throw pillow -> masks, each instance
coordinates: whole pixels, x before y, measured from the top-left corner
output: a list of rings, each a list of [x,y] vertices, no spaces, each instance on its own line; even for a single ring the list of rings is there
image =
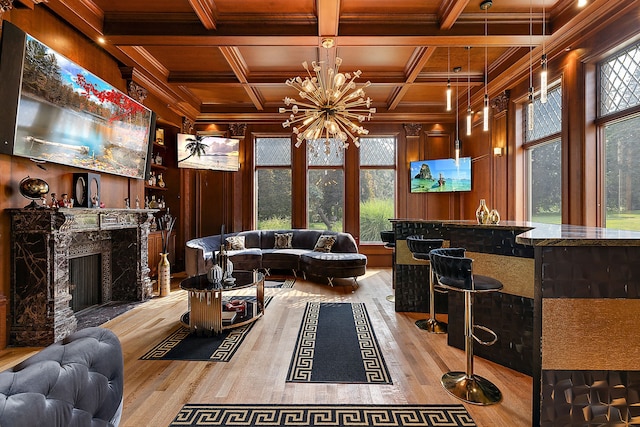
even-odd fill
[[[274,233],[275,241],[274,249],[291,249],[292,247],[292,241],[293,233]]]
[[[226,249],[229,250],[244,250],[245,248],[245,236],[231,236],[226,238]]]
[[[330,252],[332,247],[336,240],[336,236],[326,235],[321,235],[318,239],[314,248],[314,251],[322,252],[326,252],[326,253]]]

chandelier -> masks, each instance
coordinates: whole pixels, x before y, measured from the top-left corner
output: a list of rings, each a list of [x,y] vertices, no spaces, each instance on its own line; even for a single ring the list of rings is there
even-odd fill
[[[361,76],[361,70],[356,71],[352,74],[338,72],[342,62],[342,58],[336,57],[334,65],[330,66],[329,61],[313,61],[310,69],[306,60],[302,64],[308,75],[304,78],[298,77],[286,80],[285,84],[297,90],[301,100],[285,97],[284,102],[288,108],[280,107],[279,113],[290,113],[289,118],[282,123],[284,129],[291,126],[297,140],[294,146],[299,147],[304,140],[310,141],[325,138],[325,154],[330,152],[331,140],[339,141],[343,148],[348,148],[348,140],[352,141],[359,148],[359,135],[368,135],[368,131],[360,123],[370,119],[376,109],[371,107],[372,100],[365,96],[364,89],[372,83],[368,81],[358,89],[354,81]],[[333,39],[324,39],[321,45],[327,49],[333,47]]]

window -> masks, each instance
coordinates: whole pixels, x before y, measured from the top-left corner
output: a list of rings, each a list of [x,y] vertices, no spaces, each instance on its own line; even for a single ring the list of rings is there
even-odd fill
[[[360,242],[381,242],[380,232],[391,229],[389,218],[395,217],[396,157],[396,140],[392,137],[378,137],[374,138],[360,138],[361,144],[359,148],[360,162]]]
[[[524,118],[523,129],[525,129],[525,142],[524,147],[527,154],[527,220],[536,222],[560,224],[562,220],[562,184],[561,141],[560,134],[562,127],[562,109],[561,84],[555,84],[548,90],[548,103],[542,104],[536,96],[534,100],[534,108],[533,129],[529,130],[527,114],[523,114]]]
[[[308,206],[308,228],[326,230],[343,231],[344,207],[344,150],[341,143],[335,139],[322,139],[306,141],[309,147],[308,156],[308,190],[307,194]]]
[[[288,229],[292,227],[292,184],[291,139],[287,137],[256,137],[255,142],[255,175],[256,197],[256,224],[258,229]]]
[[[604,152],[604,194],[603,227],[621,229],[640,230],[640,167],[640,115],[637,110],[640,105],[640,43],[636,43],[604,60],[599,66],[600,97],[599,110],[600,135],[604,138],[603,148]]]

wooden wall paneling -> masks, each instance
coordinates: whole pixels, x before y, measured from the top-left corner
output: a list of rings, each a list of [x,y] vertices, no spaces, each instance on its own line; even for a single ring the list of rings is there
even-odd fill
[[[508,110],[495,114],[492,122],[494,129],[492,147],[499,147],[502,151],[502,155],[498,156],[492,153],[492,186],[493,190],[490,205],[506,218],[507,210],[507,163],[506,146],[508,126]]]
[[[511,102],[510,107],[507,111],[507,132],[506,151],[503,157],[506,157],[506,170],[505,183],[507,187],[507,205],[505,213],[500,212],[501,219],[526,220],[526,194],[525,190],[526,180],[525,173],[526,153],[522,146],[524,140],[523,131],[524,116],[525,112],[522,104],[527,99],[528,91],[528,81],[523,81],[510,88],[510,97],[513,101]]]
[[[397,135],[396,158],[396,209],[395,216],[398,218],[406,217],[407,207],[409,192],[409,173],[407,168],[409,163],[408,158],[408,145],[405,133],[401,132]]]
[[[195,208],[196,194],[195,177],[196,171],[189,169],[179,169],[180,181],[180,205],[177,223],[178,231],[178,242],[185,242],[197,236],[196,227],[196,222],[200,213]]]
[[[424,144],[420,140],[425,137],[421,131],[419,136],[411,136],[407,135],[403,132],[405,139],[405,148],[404,164],[398,164],[398,181],[406,181],[406,190],[404,194],[406,198],[405,208],[405,212],[398,212],[400,218],[424,218],[426,211],[426,203],[424,194],[410,193],[410,174],[409,172],[410,162],[420,160],[424,158]]]
[[[231,200],[230,192],[226,191],[225,187],[226,181],[223,175],[227,172],[200,170],[197,175],[199,191],[197,193],[199,202],[196,208],[199,212],[198,232],[198,236],[206,236],[220,234],[222,224],[224,224],[226,217],[225,213]],[[229,224],[225,224],[226,231],[231,231]]]
[[[550,77],[557,77],[560,73],[562,77],[562,119],[563,123],[562,140],[562,164],[567,166],[563,168],[562,179],[562,211],[563,223],[584,225],[587,210],[586,201],[586,181],[596,182],[588,177],[597,168],[586,168],[586,153],[584,127],[585,106],[584,99],[585,92],[584,85],[584,80],[581,74],[583,68],[575,55],[567,54],[560,63],[558,60],[550,72]]]
[[[359,149],[351,143],[349,147],[345,152],[345,159],[344,178],[345,182],[344,205],[345,206],[343,227],[344,231],[351,234],[359,245],[360,242],[359,216],[360,212],[359,208],[360,204],[360,184],[359,157]]]
[[[424,219],[439,219],[456,218],[451,214],[455,212],[456,201],[460,196],[456,193],[441,193],[439,194],[424,194],[420,195],[426,200],[426,209]],[[422,158],[427,159],[437,159],[452,158],[454,154],[453,138],[449,134],[426,132],[426,155]]]
[[[295,138],[292,137],[292,163],[294,166],[292,170],[292,224],[293,228],[306,228],[308,225],[308,201],[306,195],[307,180],[308,180],[306,167],[307,159],[306,143],[297,148],[294,145]]]

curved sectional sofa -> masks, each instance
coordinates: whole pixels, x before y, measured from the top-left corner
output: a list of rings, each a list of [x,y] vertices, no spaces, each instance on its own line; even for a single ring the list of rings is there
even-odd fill
[[[254,230],[228,234],[224,235],[228,255],[236,270],[250,270],[263,269],[268,275],[271,269],[281,269],[292,270],[295,276],[300,271],[305,276],[326,277],[331,286],[334,278],[352,278],[357,285],[357,277],[365,274],[367,259],[365,255],[358,253],[357,244],[350,233],[302,229],[292,229],[290,230]],[[221,249],[222,235],[214,235],[190,240],[186,243],[185,256],[185,271],[190,276],[204,274],[215,264],[215,254]]]

